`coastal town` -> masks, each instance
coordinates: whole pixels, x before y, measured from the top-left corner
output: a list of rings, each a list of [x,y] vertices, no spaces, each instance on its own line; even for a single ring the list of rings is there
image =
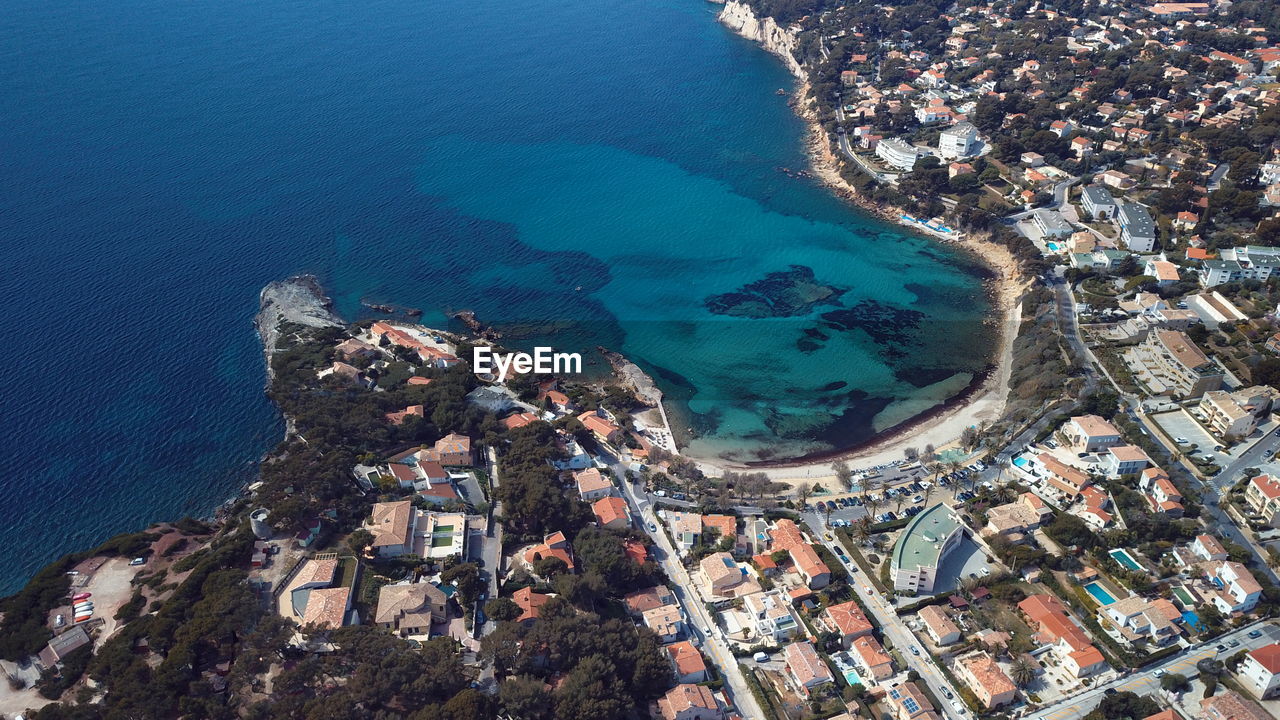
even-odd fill
[[[44,720],[142,717],[583,720],[650,717],[665,720],[963,720],[1029,718],[1052,720],[1265,720],[1280,718],[1280,43],[1280,10],[1266,3],[1016,2],[899,5],[791,0],[729,1],[718,13],[722,23],[779,55],[801,80],[796,109],[812,123],[817,174],[844,194],[888,219],[1001,263],[992,282],[1008,320],[997,364],[981,395],[840,456],[755,467],[684,456],[656,383],[624,357],[608,353],[605,373],[480,372],[473,358],[507,348],[472,315],[435,328],[386,304],[352,323],[337,316],[316,280],[303,275],[265,288],[257,323],[269,372],[268,396],[286,418],[286,438],[258,466],[259,476],[213,518],[157,524],[56,561],[0,605],[0,717]]]

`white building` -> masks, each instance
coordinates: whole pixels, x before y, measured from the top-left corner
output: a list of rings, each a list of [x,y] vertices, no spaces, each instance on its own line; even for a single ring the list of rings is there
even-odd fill
[[[1102,186],[1096,185],[1089,185],[1082,190],[1082,207],[1096,219],[1109,219],[1115,216],[1116,210],[1116,202],[1109,190]]]
[[[1116,217],[1121,227],[1121,236],[1127,247],[1134,252],[1151,252],[1154,248],[1156,236],[1155,224],[1150,214],[1144,206],[1130,202],[1125,202],[1118,205]]]
[[[1072,234],[1073,230],[1060,213],[1054,210],[1038,209],[1033,212],[1033,222],[1046,238],[1055,237],[1065,237]]]
[[[903,530],[893,552],[891,568],[894,589],[922,594],[932,594],[938,568],[943,565],[947,554],[960,544],[965,532],[964,528],[948,505],[940,503],[918,514]]]
[[[944,158],[955,159],[965,158],[976,155],[979,147],[977,130],[971,123],[962,122],[941,132],[938,141],[939,154]]]
[[[901,170],[908,171],[914,167],[922,152],[917,148],[897,138],[890,138],[879,141],[876,147],[876,155],[888,165]]]
[[[1266,699],[1272,696],[1280,686],[1280,643],[1273,643],[1248,652],[1238,668],[1237,672],[1244,685],[1259,699]]]

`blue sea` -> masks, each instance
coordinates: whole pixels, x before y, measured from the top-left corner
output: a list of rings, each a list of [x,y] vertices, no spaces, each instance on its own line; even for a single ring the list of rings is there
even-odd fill
[[[797,170],[805,168],[803,124],[775,91],[794,82],[776,60],[714,22],[718,6],[695,0],[429,2],[422,0],[115,0],[12,0],[0,21],[0,313],[7,351],[0,369],[5,518],[0,527],[0,593],[13,591],[42,563],[115,534],[186,514],[205,515],[253,476],[255,461],[281,437],[282,424],[263,394],[264,366],[251,322],[263,284],[300,271],[318,274],[347,318],[362,316],[362,300],[422,308],[425,322],[444,323],[446,311],[469,307],[516,343],[590,352],[600,345],[625,352],[660,379],[690,454],[744,460],[801,455],[855,444],[949,397],[989,363],[988,307],[973,259],[855,212]],[[762,295],[785,273],[811,273],[828,300],[766,319],[712,311],[718,299]]]

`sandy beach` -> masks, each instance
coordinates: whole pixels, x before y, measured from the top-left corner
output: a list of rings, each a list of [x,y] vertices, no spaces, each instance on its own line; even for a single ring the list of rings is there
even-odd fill
[[[985,284],[998,315],[990,320],[998,325],[999,344],[992,369],[978,385],[944,404],[884,431],[863,446],[824,455],[819,458],[749,464],[733,463],[719,459],[694,458],[707,474],[718,474],[726,469],[766,473],[772,480],[793,484],[834,480],[831,463],[842,458],[855,469],[903,459],[903,450],[912,447],[921,450],[928,444],[938,449],[959,439],[966,427],[998,421],[1004,410],[1012,362],[1012,345],[1020,320],[1020,300],[1028,281],[1021,276],[1016,260],[1005,247],[968,233],[964,240],[948,241],[929,235],[931,240],[955,246],[973,254],[992,270],[994,277]],[[814,174],[838,195],[863,209],[893,223],[901,213],[899,208],[877,205],[863,197],[838,173],[839,163],[808,99],[808,83],[802,80],[796,90],[797,112],[809,125],[809,153]]]

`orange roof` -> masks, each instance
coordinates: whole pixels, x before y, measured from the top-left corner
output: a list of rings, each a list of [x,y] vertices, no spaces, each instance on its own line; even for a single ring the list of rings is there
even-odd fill
[[[811,578],[821,575],[830,573],[830,569],[819,557],[813,547],[806,543],[790,549],[792,560],[803,573]]]
[[[514,429],[528,425],[538,420],[538,417],[528,412],[524,412],[505,417],[502,422],[507,429]]]
[[[1216,258],[1216,254],[1212,253],[1205,249],[1201,248],[1187,248],[1185,255],[1187,259],[1199,260],[1203,260]]]
[[[625,501],[617,497],[606,497],[593,503],[592,510],[601,525],[608,525],[619,520],[629,523],[630,519]]]
[[[713,515],[702,515],[702,523],[704,530],[707,528],[714,528],[718,531],[721,538],[730,537],[736,537],[737,531],[736,527],[737,518],[731,515],[713,514]]]
[[[633,539],[629,539],[624,542],[624,551],[626,555],[638,564],[642,564],[648,560],[647,549],[643,543]]]
[[[870,668],[891,663],[892,659],[885,651],[880,642],[873,636],[868,635],[855,639],[850,647],[856,652],[866,666]]]
[[[429,385],[432,381],[432,379],[419,376],[413,376],[407,379],[407,385],[417,385],[424,386]]]
[[[1258,475],[1251,479],[1251,484],[1259,490],[1267,500],[1272,500],[1280,497],[1280,482],[1268,475]]]
[[[584,495],[590,493],[612,488],[612,481],[606,477],[596,468],[589,468],[574,472],[573,476],[577,484],[579,493]]]
[[[668,645],[666,649],[670,655],[676,667],[678,675],[685,676],[707,671],[706,664],[699,651],[689,641],[685,640]]]
[[[600,417],[593,412],[585,412],[578,418],[587,429],[596,434],[604,437],[608,437],[619,431],[618,426],[611,422],[605,419]]]
[[[873,627],[855,600],[830,606],[823,611],[824,615],[838,630],[843,636],[854,636],[870,632]]]
[[[795,546],[807,545],[797,525],[790,519],[785,518],[777,520],[774,527],[769,533],[774,549],[790,550]]]
[[[1096,651],[1085,632],[1071,620],[1066,609],[1056,597],[1044,594],[1030,595],[1018,604],[1020,610],[1040,626],[1039,632],[1052,642],[1060,640],[1065,642],[1077,652],[1089,649]],[[1092,663],[1078,662],[1082,667]]]
[[[550,599],[549,595],[533,592],[531,588],[527,587],[518,590],[513,594],[512,599],[522,609],[522,614],[516,620],[522,622],[529,619],[537,619],[539,614],[540,608]]]

